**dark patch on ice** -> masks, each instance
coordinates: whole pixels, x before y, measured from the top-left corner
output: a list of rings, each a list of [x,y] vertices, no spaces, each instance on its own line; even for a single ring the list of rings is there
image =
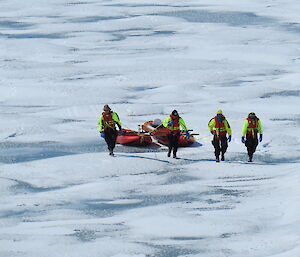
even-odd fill
[[[234,178],[226,180],[226,182],[245,182],[256,181],[260,181],[272,179],[271,177],[263,177],[261,178],[246,178],[236,179]]]
[[[118,154],[115,156],[119,156],[125,158],[135,158],[139,159],[152,160],[157,162],[170,163],[170,162],[166,160],[162,160],[155,157],[156,158],[142,156],[138,155],[130,155]]]
[[[258,149],[257,151],[253,157],[253,162],[250,162],[252,163],[247,162],[248,158],[247,152],[243,153],[235,153],[234,155],[230,155],[225,162],[228,163],[239,163],[245,165],[257,165],[261,166],[266,165],[276,165],[286,163],[298,163],[300,162],[300,158],[294,157],[282,157],[280,158],[267,153],[261,154]],[[261,147],[260,145],[259,143],[259,147]],[[246,147],[245,150],[246,152]]]
[[[230,196],[239,197],[243,197],[247,191],[243,190],[231,189],[224,188],[217,186],[215,186],[213,191],[206,192],[210,195],[219,195]]]
[[[221,201],[218,200],[208,199],[204,201],[207,203],[210,204],[220,203]]]
[[[67,38],[71,37],[66,35],[67,34],[59,33],[51,33],[47,34],[45,33],[32,33],[14,34],[1,34],[0,32],[0,38],[2,37],[6,38],[15,39],[58,39]]]
[[[84,229],[86,230],[75,230],[75,233],[73,234],[71,234],[71,236],[75,236],[78,240],[84,242],[88,242],[93,241],[97,239],[96,232],[92,230],[90,230]]]
[[[152,35],[154,36],[159,35],[164,35],[165,36],[172,35],[176,34],[176,31],[154,31]]]
[[[189,176],[182,174],[174,173],[174,171],[172,171],[173,175],[169,178],[167,180],[164,184],[165,185],[177,184],[184,183],[190,181],[195,181],[197,178],[190,176]]]
[[[6,138],[12,138],[16,137],[17,133],[14,133],[10,135]]]
[[[92,4],[89,2],[80,1],[76,2],[69,2],[64,5],[68,6],[72,6],[81,5]]]
[[[70,119],[63,119],[62,118],[61,123],[75,123],[84,122],[84,120]]]
[[[177,32],[174,31],[153,31],[152,33],[146,34],[131,34],[126,36],[131,37],[142,37],[157,36],[162,35],[166,36],[173,35]]]
[[[233,236],[236,236],[238,234],[236,233],[224,233],[222,234],[218,237],[223,238],[229,238]]]
[[[183,237],[177,236],[179,237],[173,237],[169,238],[172,240],[181,241],[189,241],[202,240],[206,238],[202,237],[195,237],[181,236]]]
[[[174,8],[179,7],[177,8],[191,7],[191,5],[172,5],[162,4],[158,4],[152,3],[154,4],[148,3],[150,4],[106,4],[102,6],[113,7],[176,7]],[[199,7],[199,5],[196,6]],[[203,5],[202,5],[200,6],[205,6]]]
[[[211,159],[205,158],[197,159],[181,158],[180,157],[179,163],[180,165],[185,164],[197,162],[215,162],[215,159]],[[190,147],[192,147],[191,145]]]
[[[4,28],[15,29],[26,29],[32,26],[33,26],[33,24],[27,23],[22,22],[10,21],[1,20],[0,23],[0,27]]]
[[[224,177],[220,177],[217,179],[225,180],[227,182],[243,182],[260,181],[272,179],[272,177],[263,177],[247,176],[228,176]]]
[[[69,22],[76,23],[93,23],[101,21],[114,20],[126,19],[134,17],[138,17],[140,15],[129,15],[127,16],[92,16],[77,18],[69,19]]]
[[[1,211],[0,214],[0,218],[23,218],[25,215],[26,213],[28,216],[28,211],[26,210],[22,210],[18,211],[16,210],[12,210],[10,211]]]
[[[134,195],[133,198],[136,199],[142,200],[141,204],[140,202],[141,207],[151,206],[155,205],[171,203],[183,202],[190,201],[197,201],[199,196],[188,193],[184,193],[186,194],[182,194],[162,195],[141,195],[143,196],[138,195]]]
[[[296,23],[290,22],[292,23],[283,23],[281,26],[284,30],[296,33],[300,33],[300,23]]]
[[[46,192],[54,190],[62,189],[64,187],[41,187],[35,186],[31,184],[20,180],[14,179],[7,179],[16,182],[14,183],[16,184],[12,186],[11,185],[10,190],[17,194],[20,193],[24,194],[25,193],[35,193]],[[4,178],[6,179],[8,178]]]
[[[70,155],[80,153],[84,153],[104,151],[107,147],[105,145],[94,142],[78,144],[66,144],[59,142],[44,141],[31,143],[15,142],[5,141],[7,142],[0,142],[0,162],[5,163],[16,163],[37,160],[55,157]]]
[[[150,86],[139,86],[135,87],[131,87],[126,89],[127,91],[131,91],[138,92],[151,90],[159,88],[160,87]]]
[[[296,115],[295,117],[279,118],[275,118],[269,119],[272,121],[283,121],[292,122],[299,125],[300,123],[300,115]],[[268,144],[269,146],[269,143]]]
[[[86,63],[89,61],[83,60],[70,60],[72,61],[67,61],[64,63],[69,64],[77,64]]]
[[[283,96],[285,97],[290,96],[299,97],[300,95],[300,90],[283,90],[283,91],[267,93],[261,96],[260,98],[270,98],[276,96]]]
[[[74,81],[83,80],[87,78],[81,77],[77,76],[79,77],[65,78],[62,80],[67,81]]]
[[[115,213],[120,211],[127,210],[138,207],[142,204],[139,202],[135,203],[117,204],[110,202],[112,201],[104,200],[90,200],[88,201],[83,201],[78,205],[73,206],[73,208],[78,209],[80,209],[86,213],[90,215],[93,215],[102,217],[106,217],[111,216]]]
[[[222,86],[227,87],[237,87],[243,85],[241,84],[256,82],[252,80],[237,80],[228,82],[222,84]]]
[[[116,41],[120,41],[124,40],[129,37],[142,37],[159,36],[164,35],[162,36],[167,36],[172,35],[176,33],[175,31],[155,31],[151,32],[151,29],[145,28],[140,28],[136,29],[127,29],[112,31],[104,31],[110,33],[114,38],[106,41],[112,41],[110,42]],[[149,33],[147,34],[138,32],[140,31],[149,31]],[[132,33],[127,33],[130,32]]]
[[[231,210],[235,208],[231,206],[227,206],[227,205],[225,206],[211,207],[207,207],[193,208],[193,210],[204,211],[211,211],[226,210]]]
[[[178,11],[174,11],[152,14],[154,15],[167,16],[171,17],[175,17],[184,19],[189,22],[208,23],[224,23],[233,26],[258,25],[264,25],[274,23],[276,19],[268,18],[270,17],[259,16],[254,13],[248,12],[215,12],[203,10],[182,10]]]
[[[20,153],[4,156],[0,156],[0,163],[17,163],[31,161],[39,160],[43,159],[56,157],[70,155],[75,153],[59,151],[46,151],[39,152],[31,151],[29,152]]]
[[[204,252],[203,251],[197,250],[189,249],[182,247],[174,245],[165,245],[167,244],[158,245],[147,243],[145,245],[150,247],[156,249],[154,255],[149,255],[152,257],[173,257],[186,256],[199,254]],[[176,241],[178,240],[174,239],[172,240],[176,240]]]
[[[190,194],[184,194],[162,195],[139,195],[131,194],[131,199],[138,200],[138,202],[130,203],[123,203],[119,204],[117,203],[113,203],[108,200],[95,200],[83,201],[77,204],[73,204],[68,207],[78,210],[78,209],[90,215],[105,217],[113,216],[116,213],[124,210],[128,210],[132,209],[158,205],[163,204],[182,202],[191,201],[196,201],[197,197]]]
[[[70,47],[68,50],[68,51],[72,52],[76,52],[81,50],[80,49],[76,47]]]
[[[121,34],[114,33],[111,35],[115,38],[108,40],[107,41],[115,42],[113,41],[121,41],[126,39],[126,36],[125,36]]]
[[[134,32],[143,31],[141,32],[146,31],[152,31],[151,28],[136,27],[136,28],[121,29],[115,30],[106,30],[102,32],[104,32],[113,34],[114,33],[123,33]]]

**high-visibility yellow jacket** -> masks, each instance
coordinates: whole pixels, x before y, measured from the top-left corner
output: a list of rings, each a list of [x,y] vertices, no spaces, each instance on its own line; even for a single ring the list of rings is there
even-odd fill
[[[232,132],[229,124],[227,120],[225,119],[227,118],[224,118],[223,123],[224,123],[224,127],[222,128],[217,128],[216,125],[216,121],[215,117],[213,118],[209,121],[208,126],[209,131],[213,132],[216,136],[219,136],[221,133],[221,135],[225,133],[226,136],[226,131],[230,137],[232,134]]]
[[[178,120],[178,124],[177,126],[175,121],[174,124],[170,126],[168,126],[168,123],[173,119],[169,116],[164,120],[163,125],[163,126],[168,128],[169,130],[173,131],[180,130],[180,125],[182,129],[186,131],[187,130],[188,130],[184,121],[180,116]]]
[[[115,125],[117,124],[120,130],[122,126],[122,125],[117,114],[118,113],[113,112],[111,113],[112,119],[112,121],[108,123],[105,122],[103,116],[104,115],[106,115],[102,113],[99,119],[98,126],[99,131],[102,132],[106,129],[104,128],[110,128],[115,129]]]
[[[255,126],[251,126],[251,124],[249,124],[248,117],[244,122],[242,130],[242,137],[244,137],[246,133],[252,135],[254,138],[257,134],[257,131],[260,135],[261,134],[263,133],[262,126],[260,119],[257,119],[257,122]]]

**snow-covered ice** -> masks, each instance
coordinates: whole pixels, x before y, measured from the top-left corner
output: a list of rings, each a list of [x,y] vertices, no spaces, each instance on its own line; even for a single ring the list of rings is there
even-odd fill
[[[0,79],[0,194],[0,257],[47,257],[94,257],[226,257],[300,257],[300,174],[300,135],[299,88],[300,72],[300,4],[295,0],[226,0],[182,1],[134,0],[72,1],[68,0],[34,1],[3,0],[0,4],[0,56],[1,60]],[[200,134],[194,147],[178,149],[179,160],[166,158],[166,148],[133,148],[117,145],[115,158],[109,157],[103,140],[98,136],[97,123],[103,104],[109,104],[119,115],[125,128],[135,129],[144,122],[155,118],[164,119],[173,109],[177,109],[189,128]],[[229,146],[225,162],[215,163],[207,122],[221,108],[233,129],[233,139]],[[255,112],[263,122],[264,137],[254,156],[254,163],[247,163],[246,149],[240,140],[243,121],[249,112]]]

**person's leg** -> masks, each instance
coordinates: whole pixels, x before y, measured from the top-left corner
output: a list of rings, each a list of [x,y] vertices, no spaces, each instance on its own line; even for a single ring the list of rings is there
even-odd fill
[[[216,160],[217,162],[219,161],[220,149],[221,151],[220,146],[220,140],[216,138],[218,137],[214,136],[212,143],[215,149],[214,153],[215,153]]]
[[[251,153],[250,151],[251,158],[249,157],[250,160],[248,161],[252,161],[253,155],[255,153],[258,143],[258,138],[256,137],[254,138],[252,138],[251,149],[250,148]]]
[[[257,138],[253,138],[252,136],[248,135],[247,134],[246,139],[245,145],[246,145],[249,158],[248,162],[252,162],[254,152],[255,152],[257,144],[258,144]]]
[[[227,151],[228,146],[227,137],[225,136],[221,138],[221,160],[223,161],[225,160],[225,156],[224,156],[226,151]]]
[[[253,154],[254,154],[258,145],[258,141],[257,134],[254,139],[253,137],[253,148],[252,151],[253,149]]]
[[[107,147],[110,153],[110,144],[111,138],[110,140],[111,137],[109,131],[105,131],[105,135],[104,138],[106,142],[107,146]]]
[[[115,147],[116,143],[117,135],[117,131],[115,130],[114,129],[111,133],[110,148],[111,150],[110,151],[111,155],[113,155],[113,151]]]
[[[180,131],[179,133],[176,133],[173,137],[173,158],[176,158],[177,156],[178,143],[180,135]]]
[[[173,146],[173,137],[172,133],[169,133],[167,136],[169,144],[168,145],[168,149],[169,147],[168,151],[168,155],[166,156],[170,157]]]

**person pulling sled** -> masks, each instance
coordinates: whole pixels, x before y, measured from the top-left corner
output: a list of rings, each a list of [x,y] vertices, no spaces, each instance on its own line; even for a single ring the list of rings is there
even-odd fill
[[[109,106],[108,105],[104,105],[102,114],[101,115],[99,119],[98,126],[98,127],[101,137],[105,139],[109,151],[109,155],[114,156],[113,150],[114,150],[118,133],[116,129],[116,125],[118,126],[120,134],[124,134],[122,130],[122,125],[117,114],[118,113],[113,112]]]
[[[173,110],[171,114],[164,120],[163,125],[163,126],[168,128],[169,131],[167,135],[168,141],[169,142],[168,147],[169,148],[167,156],[170,157],[171,155],[172,149],[173,151],[173,158],[177,158],[177,153],[179,137],[181,132],[180,127],[184,130],[188,139],[190,138],[190,135],[184,121],[179,115],[177,111],[178,110]]]

